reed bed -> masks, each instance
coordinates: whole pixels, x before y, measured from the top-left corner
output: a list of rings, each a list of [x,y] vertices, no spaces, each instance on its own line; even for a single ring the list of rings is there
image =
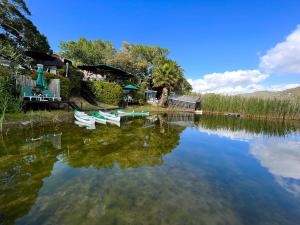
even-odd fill
[[[285,119],[300,119],[300,100],[281,99],[273,98],[265,99],[254,97],[230,96],[226,96],[214,94],[206,94],[201,96],[202,110],[209,112],[225,113],[226,112],[239,113],[245,116],[252,117],[278,118]]]

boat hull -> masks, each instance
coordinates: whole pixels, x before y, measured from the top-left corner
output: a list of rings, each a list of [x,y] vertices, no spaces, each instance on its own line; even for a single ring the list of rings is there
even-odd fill
[[[116,122],[120,122],[120,119],[122,119],[118,116],[116,116],[112,114],[100,111],[99,110],[99,114],[103,116],[108,120],[115,121]]]
[[[76,114],[75,112],[74,116],[76,120],[80,122],[88,125],[92,125],[95,124],[95,120],[94,118],[89,116],[85,114]]]

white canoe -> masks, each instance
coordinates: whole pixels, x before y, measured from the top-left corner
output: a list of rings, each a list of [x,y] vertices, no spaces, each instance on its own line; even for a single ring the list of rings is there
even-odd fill
[[[95,119],[92,117],[87,115],[87,114],[80,112],[76,111],[74,114],[75,119],[80,122],[88,125],[91,125],[95,124]]]
[[[96,117],[92,117],[94,118],[96,123],[105,124],[106,124],[107,120],[105,119],[98,118]]]
[[[114,121],[116,122],[120,122],[120,116],[117,116],[113,114],[106,112],[100,111],[99,109],[99,114],[100,114],[106,118],[108,120]]]

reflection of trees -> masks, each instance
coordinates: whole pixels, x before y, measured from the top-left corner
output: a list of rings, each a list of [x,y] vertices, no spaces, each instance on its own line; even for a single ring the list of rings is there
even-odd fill
[[[121,167],[125,168],[143,166],[152,166],[162,164],[162,156],[172,151],[179,144],[179,136],[184,128],[176,126],[170,126],[162,121],[163,122],[158,122],[159,126],[154,126],[146,128],[143,128],[144,120],[135,120],[121,128],[110,126],[105,126],[99,127],[88,135],[87,137],[81,137],[81,142],[69,140],[68,143],[73,143],[68,146],[69,150],[64,153],[64,159],[70,164],[75,167],[88,166],[93,166],[97,168],[106,167],[112,167],[114,162],[118,162]],[[75,140],[74,134],[71,138]]]
[[[13,136],[6,137],[1,140],[2,144],[5,144],[6,148],[2,153],[0,150],[0,191],[0,224],[14,224],[16,219],[26,215],[30,210],[35,201],[39,191],[43,184],[43,179],[51,174],[52,168],[56,160],[57,151],[53,150],[52,144],[59,144],[60,136],[55,137],[49,141],[48,137],[45,143],[42,139],[30,142],[30,141],[24,139],[31,137],[38,137],[41,131],[37,129],[36,131],[24,130],[14,132]]]
[[[204,128],[209,129],[220,129],[225,128],[231,131],[239,131],[243,130],[249,133],[256,134],[263,134],[271,136],[283,136],[288,134],[296,130],[294,124],[287,122],[280,121],[280,122],[273,121],[267,120],[253,120],[242,118],[233,118],[221,116],[199,116],[195,118],[195,124]]]
[[[32,206],[43,183],[44,178],[50,175],[53,165],[56,160],[56,154],[45,152],[40,153],[37,149],[36,151],[28,151],[20,155],[13,155],[0,158],[0,203],[0,223],[7,224],[14,224],[14,220],[28,213]]]

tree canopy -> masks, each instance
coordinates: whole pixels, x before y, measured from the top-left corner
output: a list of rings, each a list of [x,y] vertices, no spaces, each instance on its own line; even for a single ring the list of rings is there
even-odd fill
[[[72,41],[62,42],[60,46],[61,50],[60,54],[64,57],[71,59],[75,65],[85,65],[108,64],[126,71],[136,76],[135,82],[137,85],[150,88],[162,89],[164,87],[168,87],[174,91],[183,93],[191,90],[191,86],[185,79],[183,69],[178,65],[176,61],[169,59],[169,51],[167,48],[163,48],[159,46],[149,46],[137,44],[131,44],[127,42],[122,42],[122,48],[118,51],[116,51],[111,42],[99,40],[92,41],[81,37],[78,41]]]
[[[107,41],[98,40],[92,41],[85,38],[81,38],[77,41],[70,41],[62,42],[60,45],[61,50],[60,54],[64,57],[72,60],[74,65],[88,65],[107,64],[111,58],[115,55],[116,51],[111,42]]]
[[[0,22],[0,39],[1,43],[0,48],[0,53],[2,57],[12,60],[15,58],[9,58],[9,55],[6,56],[7,48],[14,48],[14,51],[20,54],[24,53],[25,50],[42,52],[45,53],[50,53],[51,50],[46,37],[40,33],[36,27],[29,18],[28,18],[31,14],[24,1],[22,0],[0,0],[0,15],[1,13]]]

